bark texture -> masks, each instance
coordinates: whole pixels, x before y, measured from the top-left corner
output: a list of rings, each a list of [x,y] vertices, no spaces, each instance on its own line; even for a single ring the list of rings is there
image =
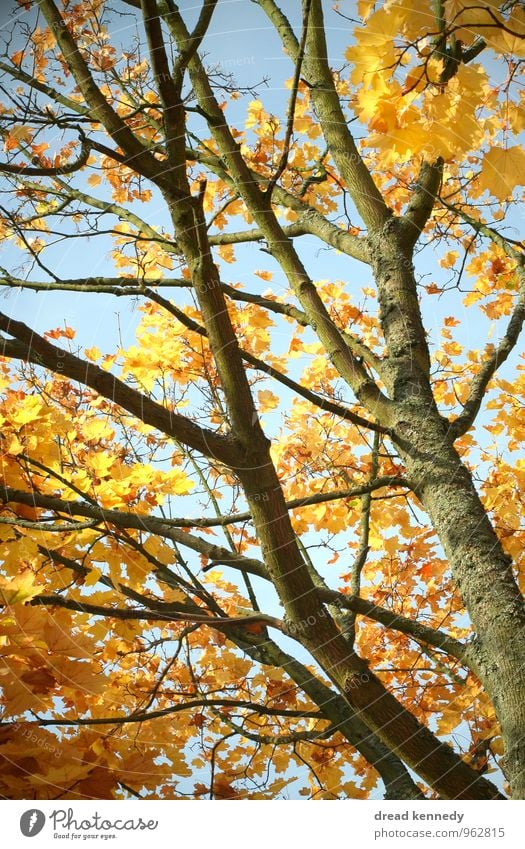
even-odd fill
[[[441,416],[434,401],[428,371],[428,353],[411,259],[411,248],[402,222],[392,220],[377,239],[373,262],[380,299],[382,328],[388,345],[389,388],[396,403],[395,420],[392,425],[393,439],[405,463],[412,488],[430,518],[448,559],[457,586],[476,632],[476,668],[493,702],[501,724],[506,747],[505,768],[514,798],[523,798],[525,792],[525,610],[510,559],[505,553],[476,490],[470,473],[455,450],[450,422]]]

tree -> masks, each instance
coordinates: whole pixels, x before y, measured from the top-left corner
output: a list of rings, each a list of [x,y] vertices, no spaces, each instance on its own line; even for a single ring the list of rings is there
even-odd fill
[[[256,0],[248,9],[278,37],[290,66],[285,105],[280,115],[264,86],[216,64],[208,50],[221,2],[205,0],[196,19],[171,0],[21,0],[3,58],[1,227],[10,245],[2,286],[35,293],[36,304],[58,292],[140,306],[135,342],[107,352],[75,342],[75,329],[62,322],[43,331],[2,312],[2,462],[1,511],[3,696],[1,792],[6,798],[247,797],[365,798],[372,792],[391,798],[487,799],[525,796],[525,619],[523,607],[523,429],[525,381],[516,348],[525,315],[524,245],[516,233],[523,181],[525,109],[519,90],[525,52],[525,12],[521,2],[366,0],[334,10],[319,0],[280,6],[273,0]],[[326,16],[347,32],[345,57],[329,61]],[[77,245],[79,274],[64,276],[60,246]],[[88,264],[111,246],[113,269],[99,277]],[[322,248],[326,279],[314,279],[315,250]],[[244,122],[230,118],[232,108],[245,104]],[[246,281],[254,273],[270,290]]]

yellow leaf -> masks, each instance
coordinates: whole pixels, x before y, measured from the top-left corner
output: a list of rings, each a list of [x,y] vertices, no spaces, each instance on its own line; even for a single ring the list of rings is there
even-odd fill
[[[365,22],[369,16],[375,4],[376,0],[358,0],[358,13],[363,22]]]
[[[272,273],[268,271],[262,270],[258,270],[253,273],[265,281],[270,281],[272,278]]]
[[[525,109],[522,105],[518,106],[515,104],[510,104],[508,108],[508,121],[514,133],[517,134],[525,129]]]
[[[24,446],[16,434],[12,434],[5,437],[5,449],[8,454],[15,456],[23,452],[24,450]]]
[[[484,156],[482,168],[478,181],[482,190],[487,190],[499,200],[501,201],[508,197],[516,186],[525,184],[525,152],[520,145],[508,148],[493,148]]]
[[[279,402],[279,398],[275,394],[268,390],[258,390],[258,396],[259,408],[261,412],[266,412],[274,409],[278,406]]]
[[[21,426],[32,422],[40,416],[43,410],[43,401],[36,396],[26,396],[20,403],[16,410],[12,414],[12,422]]]
[[[175,469],[166,474],[169,481],[169,492],[173,495],[181,495],[186,494],[192,490],[194,486],[194,482],[186,476],[184,472],[179,469]]]
[[[226,245],[222,245],[218,247],[218,252],[222,260],[228,263],[233,263],[235,260],[235,256],[233,246],[228,244]]]
[[[440,266],[447,269],[450,268],[455,264],[459,257],[459,253],[456,251],[449,251],[440,261]]]
[[[21,143],[26,142],[31,142],[33,135],[33,130],[28,126],[20,125],[12,128],[7,135],[4,142],[4,147],[6,151],[8,151],[20,146]]]
[[[96,584],[100,578],[102,574],[102,570],[94,567],[90,569],[89,574],[85,578],[83,583],[87,586],[92,586]]]
[[[17,51],[11,55],[11,59],[12,63],[20,67],[22,63],[25,55],[25,50],[23,49],[19,51]]]
[[[112,456],[99,451],[99,452],[86,456],[86,465],[88,465],[98,477],[104,477],[109,474],[109,471],[114,462],[115,458]]]
[[[11,580],[4,578],[0,578],[0,603],[6,605],[23,604],[32,598],[42,593],[44,587],[42,585],[34,587],[34,576],[31,572],[27,571]]]
[[[100,174],[95,173],[90,175],[87,181],[90,186],[94,187],[98,186],[101,182],[102,178]]]
[[[82,427],[82,436],[88,440],[93,440],[108,439],[114,437],[114,430],[109,424],[107,420],[101,419],[91,419]],[[107,462],[109,462],[109,466],[112,465],[113,458],[107,458]],[[97,457],[96,463],[101,462]]]
[[[92,346],[91,348],[85,349],[85,355],[88,360],[95,362],[102,357],[102,353],[98,347]]]
[[[397,536],[383,538],[383,548],[388,554],[393,556],[397,554],[400,546],[399,539]]]
[[[104,370],[109,371],[114,363],[116,362],[118,356],[109,354],[104,356],[101,366]]]

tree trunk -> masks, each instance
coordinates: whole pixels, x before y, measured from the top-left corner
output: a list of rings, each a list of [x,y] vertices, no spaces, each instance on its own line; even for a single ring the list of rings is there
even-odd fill
[[[505,774],[511,786],[513,798],[525,798],[525,611],[521,595],[513,574],[511,560],[505,553],[476,491],[470,474],[446,436],[446,425],[432,413],[422,409],[419,415],[414,414],[410,422],[399,423],[398,428],[411,444],[410,456],[405,456],[408,472],[421,503],[429,515],[449,561],[455,582],[467,609],[477,636],[477,662],[479,674],[493,702],[502,730],[505,746]]]
[[[413,238],[405,220],[393,217],[375,237],[374,271],[378,287],[381,323],[388,350],[386,361],[388,387],[395,409],[391,426],[392,438],[407,468],[407,476],[415,493],[428,514],[449,561],[454,579],[476,632],[477,671],[495,707],[505,742],[505,772],[511,786],[513,798],[525,798],[525,611],[521,594],[513,573],[511,561],[504,551],[473,484],[471,475],[454,448],[449,422],[438,413],[431,387],[428,349],[419,306],[412,259]]]

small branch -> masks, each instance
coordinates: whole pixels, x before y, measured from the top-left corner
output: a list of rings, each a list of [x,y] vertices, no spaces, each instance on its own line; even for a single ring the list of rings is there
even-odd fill
[[[165,46],[156,0],[141,0],[141,6],[149,50],[149,54],[156,85],[163,108],[163,120],[166,150],[168,155],[168,171],[173,171],[173,178],[180,189],[187,188],[185,173],[186,166],[185,153],[185,113],[181,97],[182,77],[174,81],[171,73]]]
[[[134,797],[140,800],[144,799],[143,798],[138,792],[122,781],[119,781],[119,786],[128,793]]]
[[[169,176],[163,177],[164,167],[143,144],[112,107],[97,85],[79,48],[63,17],[52,0],[37,0],[38,5],[55,37],[67,65],[86,102],[93,120],[101,123],[117,145],[121,148],[132,161],[135,169],[144,176],[156,181],[159,185],[169,181]]]
[[[83,117],[90,116],[93,123],[96,123],[86,107],[56,90],[47,83],[27,73],[20,68],[0,61],[0,70],[12,77],[24,83],[33,89],[48,96],[51,100],[61,105]],[[50,121],[54,121],[55,117],[51,114]]]
[[[130,210],[114,202],[101,199],[75,188],[57,176],[53,181],[61,188],[51,185],[44,187],[38,183],[27,180],[21,180],[20,187],[40,194],[52,195],[64,200],[77,200],[99,210],[104,214],[112,214],[121,221],[125,221],[137,228],[137,233],[126,234],[130,240],[143,241],[145,236],[150,240],[161,245],[165,253],[179,255],[180,252],[175,242],[162,236],[148,223]],[[131,284],[133,278],[118,278],[126,280]],[[96,280],[107,279],[94,277],[87,280]]]
[[[72,291],[99,294],[103,293],[118,296],[136,296],[145,292],[143,282],[133,277],[94,277],[70,279],[60,279],[56,281],[38,281],[26,280],[14,276],[0,266],[0,285],[12,288],[25,288],[37,291]],[[309,323],[304,311],[292,304],[266,298],[260,295],[235,288],[225,283],[221,283],[221,289],[230,299],[243,303],[253,303],[278,315],[285,315],[293,319],[301,326],[308,327]],[[373,353],[366,344],[343,330],[342,335],[346,343],[355,355],[361,357],[381,376],[383,363],[380,357]],[[148,291],[151,292],[151,288],[192,288],[191,282],[183,278],[159,278],[148,280]],[[196,333],[200,326],[194,321]],[[180,315],[184,316],[183,312],[179,310]],[[163,300],[163,304],[170,303]]]
[[[423,162],[417,179],[416,188],[410,201],[407,211],[404,216],[404,220],[410,225],[410,235],[409,242],[411,246],[415,245],[425,226],[432,212],[442,179],[443,169],[443,159],[439,158],[433,163]]]
[[[29,604],[33,606],[59,607],[96,616],[117,619],[122,621],[133,620],[161,621],[166,622],[187,621],[182,615],[174,613],[166,614],[152,611],[118,607],[109,607],[101,605],[97,605],[66,598],[59,595],[40,595],[32,598]]]
[[[450,425],[450,434],[454,440],[467,432],[474,422],[481,408],[488,385],[496,373],[498,369],[506,360],[517,344],[520,335],[525,321],[525,268],[522,264],[516,271],[521,280],[518,299],[502,339],[488,358],[484,360],[483,364],[478,372],[471,381],[468,397],[463,407],[463,411]]]
[[[142,293],[141,282],[135,278],[119,277],[93,277],[69,279],[60,279],[56,281],[36,281],[19,278],[11,274],[5,269],[0,266],[0,287],[29,289],[35,291],[66,291],[83,292],[89,294],[112,294],[118,296],[137,296]],[[177,287],[190,288],[189,282],[181,278],[174,280],[161,279],[147,282],[151,285],[168,288]]]
[[[43,531],[47,533],[68,533],[72,531],[80,531],[92,528],[98,524],[97,520],[92,520],[85,522],[73,522],[63,525],[52,525],[45,522],[37,522],[26,520],[19,518],[11,518],[3,516],[0,519],[0,524],[13,525],[26,528],[35,531]]]
[[[482,366],[471,382],[468,397],[463,407],[463,411],[450,425],[449,433],[454,440],[467,432],[474,422],[481,408],[488,385],[500,366],[504,363],[516,346],[525,321],[525,254],[515,248],[503,237],[492,228],[478,221],[462,210],[454,207],[441,199],[441,203],[452,212],[458,215],[469,224],[474,230],[487,238],[499,247],[510,258],[516,261],[515,272],[519,279],[518,298],[506,327],[503,337],[493,351],[483,362]]]
[[[82,141],[80,156],[73,162],[57,167],[35,167],[27,165],[18,165],[6,163],[0,163],[0,172],[2,172],[24,176],[46,176],[50,177],[71,174],[85,166],[89,157],[91,150],[91,144],[85,137]]]
[[[361,508],[359,545],[351,572],[351,580],[350,587],[352,596],[359,597],[361,589],[361,576],[369,551],[370,524],[372,501],[371,490],[362,496]],[[370,475],[371,482],[377,477],[379,458],[379,435],[374,433]],[[348,628],[347,638],[354,644],[356,633],[356,612],[351,612],[347,617],[345,624]]]
[[[188,540],[193,542],[193,535],[183,534],[170,535],[170,530],[194,527],[201,528],[224,526],[248,521],[252,518],[249,511],[234,513],[222,517],[200,518],[186,517],[182,518],[168,519],[105,509],[94,503],[76,502],[40,494],[36,490],[30,493],[0,485],[0,501],[26,504],[72,515],[76,514],[92,516],[96,521],[106,521],[119,527],[129,527],[147,530],[171,538],[178,543]],[[286,501],[286,505],[289,510],[344,499],[357,498],[385,487],[409,487],[409,483],[403,477],[383,476],[367,483],[353,488],[320,492]],[[226,550],[212,545],[215,555],[214,559],[220,558],[223,563]],[[252,561],[260,566],[260,561]],[[208,545],[202,540],[203,545]]]
[[[78,719],[65,719],[61,718],[41,719],[35,722],[28,722],[27,726],[43,727],[72,726],[122,725],[134,723],[140,723],[154,719],[161,718],[195,708],[217,706],[232,709],[250,710],[259,715],[282,716],[293,718],[303,718],[324,719],[318,711],[298,710],[290,710],[266,707],[249,701],[213,698],[211,699],[203,698],[201,699],[193,699],[185,703],[174,705],[164,709],[125,716]],[[13,723],[5,722],[0,722],[0,728],[8,728]]]
[[[303,60],[305,51],[308,28],[311,0],[305,0],[303,5],[302,26],[302,32],[295,62],[295,67],[294,74],[291,86],[291,94],[288,109],[287,124],[281,157],[276,170],[270,179],[266,191],[266,196],[271,199],[274,188],[287,166],[290,152],[291,141],[295,117],[295,111]]]
[[[198,20],[193,31],[188,40],[188,45],[185,49],[181,50],[176,60],[174,67],[173,75],[176,80],[180,77],[199,48],[208,30],[215,9],[217,5],[218,0],[204,0]]]
[[[30,604],[34,606],[56,606],[83,613],[122,620],[137,620],[177,622],[186,622],[204,625],[220,630],[226,627],[244,628],[244,626],[262,624],[287,633],[284,624],[274,617],[260,612],[238,617],[215,617],[204,614],[186,613],[171,608],[172,605],[157,603],[154,610],[145,610],[130,608],[109,607],[91,604],[86,601],[77,601],[54,594],[52,595],[38,595],[31,599]]]
[[[366,237],[360,237],[342,229],[330,221],[317,210],[302,199],[280,186],[275,186],[272,198],[273,202],[292,210],[298,215],[298,221],[293,224],[282,227],[282,233],[289,236],[303,235],[303,229],[307,233],[319,237],[323,242],[364,263],[370,264],[370,248]],[[195,161],[207,167],[230,187],[234,191],[238,190],[235,181],[226,168],[222,159],[207,149],[203,151],[187,148],[186,157],[188,161]],[[261,228],[255,228],[249,231],[240,231],[237,235],[244,241],[265,240],[265,231]],[[260,184],[267,185],[269,179],[252,169],[248,169],[251,177]],[[215,234],[210,237],[210,244],[228,243],[228,234]],[[301,228],[301,232],[294,232],[293,228]],[[201,144],[200,140],[196,139],[197,143]],[[247,234],[252,234],[249,239]]]
[[[305,741],[326,740],[333,736],[338,730],[336,726],[332,725],[321,731],[317,731],[313,730],[301,732],[293,732],[283,735],[263,735],[248,730],[245,726],[241,726],[222,714],[218,711],[213,712],[230,728],[237,734],[242,737],[258,743],[262,745],[289,745],[299,741]]]
[[[425,644],[429,644],[447,653],[465,664],[470,664],[468,647],[448,634],[387,610],[355,596],[342,594],[335,591],[318,588],[317,593],[324,602],[338,606],[374,620],[390,629],[399,631]]]
[[[461,218],[473,228],[478,233],[489,239],[497,245],[510,257],[516,259],[518,263],[523,261],[524,255],[522,251],[512,247],[511,242],[500,234],[494,229],[469,215],[466,211],[449,203],[443,198],[439,196],[439,202],[447,209]],[[515,243],[520,245],[523,243]]]
[[[287,505],[289,509],[327,502],[343,498],[356,498],[384,487],[403,487],[408,488],[409,484],[407,480],[399,476],[381,476],[381,477],[353,488],[331,491],[323,493],[316,493],[312,495],[287,501]]]
[[[312,0],[310,21],[305,59],[303,65],[305,81],[310,88],[312,102],[327,145],[330,150],[339,173],[366,227],[371,231],[380,230],[392,214],[363,159],[351,134],[329,63],[325,31],[323,3],[319,0]],[[274,6],[273,0],[260,3],[264,8]]]
[[[249,242],[262,242],[264,238],[263,232],[258,228],[254,228],[247,230],[222,232],[210,234],[209,239],[210,245],[215,246],[234,244],[241,244]],[[283,233],[290,238],[297,237],[309,234],[309,230],[300,222],[296,222],[291,224],[283,226]]]
[[[43,495],[35,490],[30,493],[0,485],[0,502],[8,503],[14,502],[66,514],[70,516],[81,515],[111,524],[117,527],[134,529],[154,533],[200,553],[216,564],[220,563],[232,566],[263,578],[267,577],[265,566],[261,561],[236,554],[223,547],[210,543],[193,534],[171,526],[168,521],[157,517],[105,509],[97,505],[79,501],[70,501],[53,496]]]

